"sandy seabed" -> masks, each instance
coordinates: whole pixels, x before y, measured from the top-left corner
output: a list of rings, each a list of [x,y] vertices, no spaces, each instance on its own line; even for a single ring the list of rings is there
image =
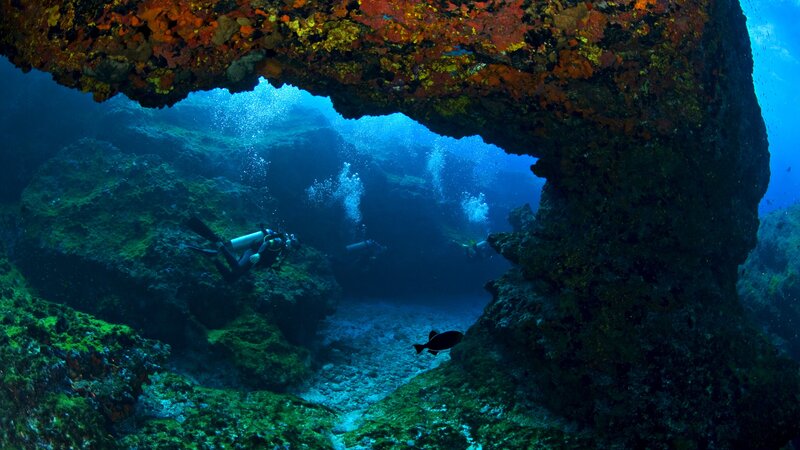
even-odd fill
[[[417,354],[413,347],[414,343],[425,343],[431,330],[439,331],[458,330],[464,332],[476,321],[488,299],[488,293],[485,299],[438,299],[425,303],[419,301],[413,304],[398,301],[348,300],[340,303],[335,314],[327,318],[319,332],[322,339],[320,351],[322,365],[310,379],[294,393],[307,400],[324,405],[341,413],[343,420],[340,426],[346,431],[367,407],[380,400],[418,374],[436,367],[450,359],[446,351],[435,356],[426,352]]]

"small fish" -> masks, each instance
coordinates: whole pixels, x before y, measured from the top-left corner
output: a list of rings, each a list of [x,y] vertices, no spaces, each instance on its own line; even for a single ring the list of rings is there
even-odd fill
[[[417,354],[421,353],[423,349],[427,348],[429,353],[436,355],[441,351],[448,350],[458,344],[463,339],[463,333],[456,331],[447,331],[442,333],[438,333],[435,331],[431,331],[429,335],[429,341],[424,344],[415,344],[413,345],[416,350]]]

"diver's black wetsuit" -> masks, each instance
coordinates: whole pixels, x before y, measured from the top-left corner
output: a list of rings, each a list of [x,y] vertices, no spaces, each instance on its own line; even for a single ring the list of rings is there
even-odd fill
[[[219,251],[224,257],[230,269],[225,267],[219,260],[214,260],[215,266],[226,281],[230,283],[235,281],[250,270],[255,264],[263,264],[268,267],[275,262],[284,248],[282,243],[286,241],[281,234],[277,233],[268,234],[265,232],[266,237],[261,241],[256,241],[244,251],[241,257],[237,258],[229,247],[223,244]],[[276,247],[276,244],[269,244],[276,239],[281,239],[280,247]],[[251,257],[256,254],[260,255],[257,262],[252,262]]]
[[[292,235],[288,235],[261,228],[263,239],[256,239],[245,250],[241,256],[237,257],[230,245],[214,233],[210,228],[197,218],[193,217],[186,223],[188,227],[196,233],[212,242],[217,249],[209,249],[192,246],[186,247],[212,257],[221,252],[229,267],[215,259],[214,263],[216,268],[227,282],[233,283],[257,264],[271,265],[291,246],[296,244],[296,238]],[[253,258],[256,254],[258,258]]]

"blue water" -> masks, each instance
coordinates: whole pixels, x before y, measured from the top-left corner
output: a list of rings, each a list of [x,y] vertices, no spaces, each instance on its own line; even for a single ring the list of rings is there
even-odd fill
[[[755,88],[767,127],[771,157],[771,176],[769,188],[761,203],[759,210],[761,214],[796,203],[800,198],[800,92],[798,88],[800,74],[800,0],[743,0],[741,4],[748,19],[747,26],[750,33],[754,60],[754,80]]]

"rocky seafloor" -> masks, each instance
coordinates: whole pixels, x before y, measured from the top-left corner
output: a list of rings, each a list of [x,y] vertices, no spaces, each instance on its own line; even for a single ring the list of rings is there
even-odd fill
[[[142,338],[130,327],[108,323],[39,297],[39,290],[30,286],[24,275],[4,255],[0,261],[2,365],[2,401],[4,412],[0,442],[3,448],[254,448],[268,447],[315,448],[344,447],[343,433],[354,430],[365,409],[373,405],[418,374],[448,361],[448,355],[416,354],[411,344],[424,341],[431,328],[465,330],[479,316],[486,299],[458,298],[444,308],[421,302],[342,302],[333,314],[321,323],[309,350],[301,350],[276,337],[265,338],[265,332],[281,334],[268,318],[245,307],[243,315],[219,329],[207,331],[210,347],[186,346],[178,339],[177,347]],[[307,380],[293,389],[294,394],[277,393],[290,381],[270,382],[269,375]],[[228,333],[230,342],[220,350],[213,346]],[[243,355],[231,354],[226,348],[244,347]],[[3,220],[14,222],[13,215],[4,210]],[[241,378],[242,370],[256,380],[247,382]],[[304,373],[293,374],[286,370],[300,366]],[[298,351],[305,355],[305,360],[295,360]]]
[[[450,359],[448,351],[435,355],[424,352],[417,355],[411,344],[426,342],[429,331],[466,330],[480,314],[487,299],[462,298],[443,305],[443,299],[430,299],[429,304],[407,302],[395,300],[343,301],[333,315],[326,318],[320,329],[319,370],[296,391],[297,395],[307,400],[330,407],[342,415],[334,431],[351,431],[364,410],[423,372],[439,366]]]

